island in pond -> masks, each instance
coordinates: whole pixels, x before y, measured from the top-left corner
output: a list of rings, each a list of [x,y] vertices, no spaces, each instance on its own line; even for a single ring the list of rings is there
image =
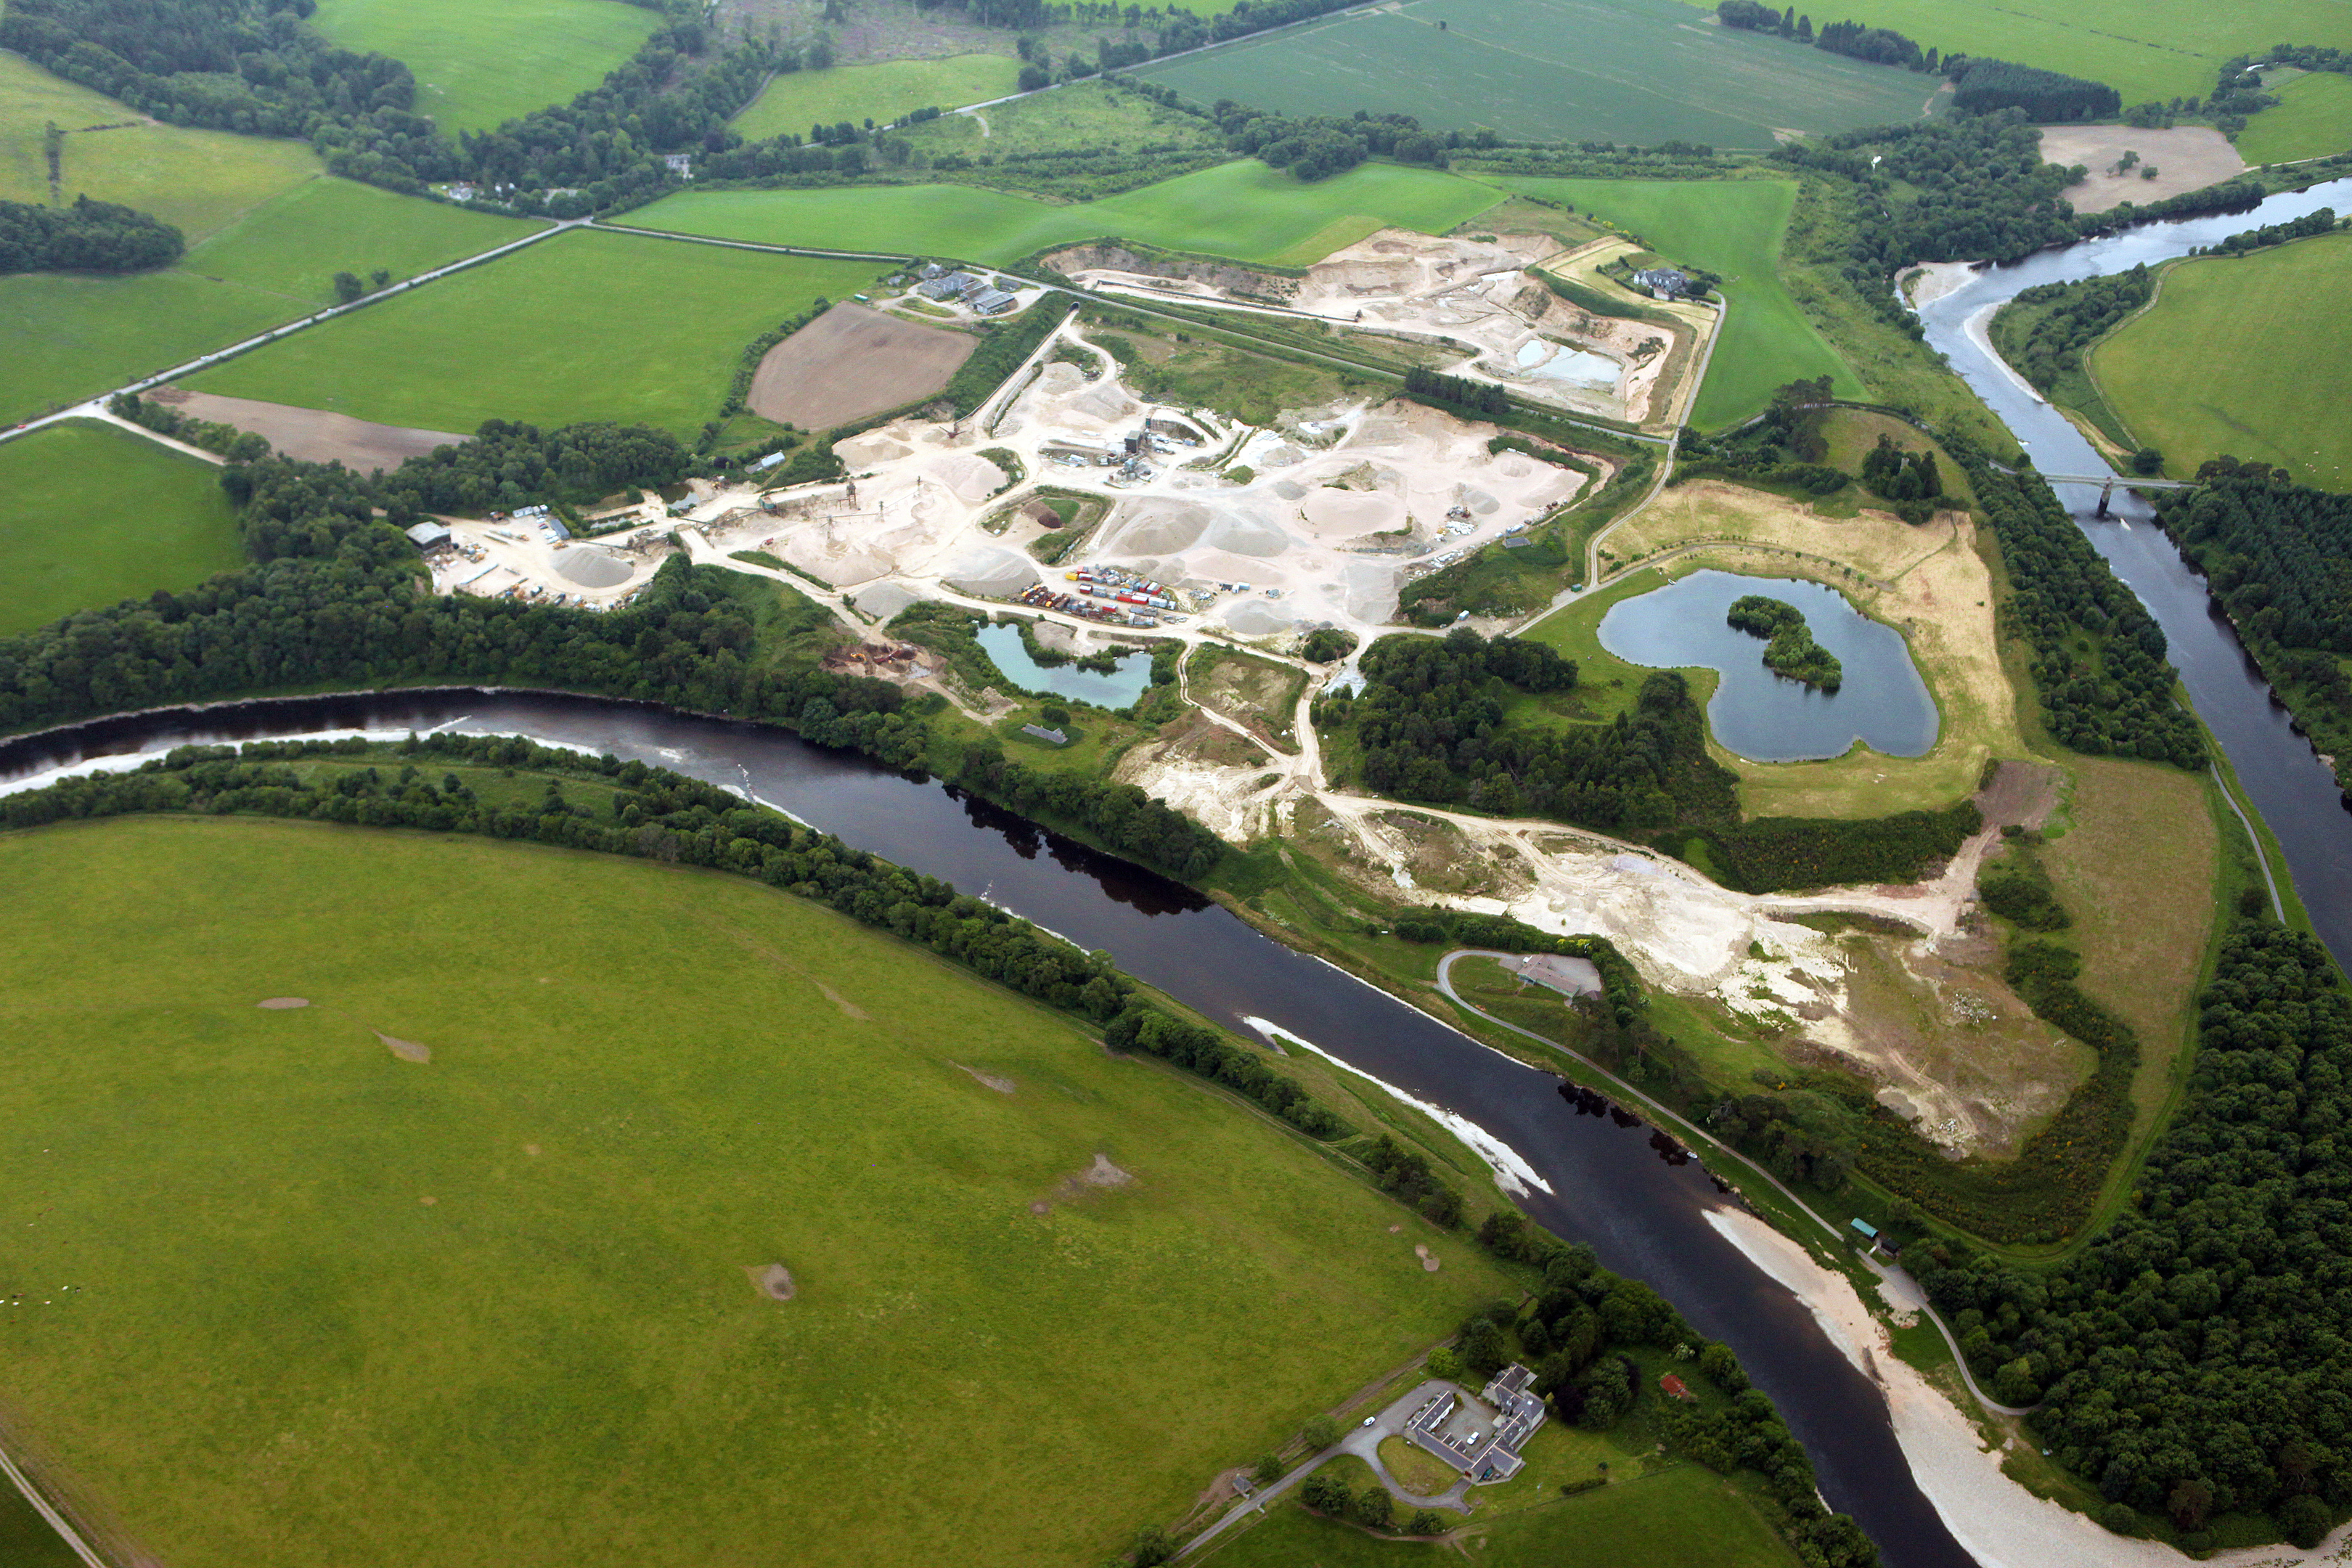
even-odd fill
[[[1750,595],[1733,602],[1726,617],[1731,627],[1769,639],[1762,660],[1777,674],[1833,693],[1842,684],[1842,668],[1836,657],[1816,644],[1801,611],[1787,602],[1764,595]]]

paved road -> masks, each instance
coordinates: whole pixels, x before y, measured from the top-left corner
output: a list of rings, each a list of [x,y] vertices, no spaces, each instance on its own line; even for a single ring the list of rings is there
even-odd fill
[[[1463,998],[1450,984],[1453,963],[1465,957],[1512,957],[1492,950],[1457,950],[1441,958],[1436,977],[1437,987],[1449,1000],[1488,1023],[1530,1039],[1580,1064],[1609,1084],[1622,1098],[1639,1104],[1654,1121],[1672,1123],[1693,1142],[1713,1150],[1726,1162],[1736,1163],[1770,1187],[1835,1242],[1843,1246],[1847,1233],[1816,1212],[1777,1178],[1684,1118],[1628,1084],[1606,1068],[1578,1052],[1486,1012]],[[1961,1377],[1972,1395],[1989,1411],[2015,1417],[2028,1414],[2031,1407],[2011,1407],[1992,1399],[1975,1382],[1951,1329],[1928,1302],[1923,1289],[1904,1270],[1864,1252],[1861,1260],[1880,1277],[1882,1294],[1897,1310],[1916,1310],[1935,1324],[1949,1347]]]

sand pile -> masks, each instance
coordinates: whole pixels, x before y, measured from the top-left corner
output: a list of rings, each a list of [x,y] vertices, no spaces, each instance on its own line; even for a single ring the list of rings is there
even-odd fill
[[[942,454],[928,464],[927,473],[948,488],[961,501],[975,506],[1009,483],[1009,478],[995,464],[975,453],[959,452]]]
[[[590,589],[603,589],[616,586],[628,580],[634,571],[630,565],[600,549],[590,547],[574,547],[560,551],[555,559],[556,571],[566,580]]]
[[[1246,637],[1265,636],[1286,632],[1298,624],[1292,615],[1285,611],[1280,605],[1253,598],[1240,601],[1225,608],[1223,619],[1234,633]]]
[[[1092,386],[1070,398],[1061,411],[1066,415],[1073,415],[1108,424],[1122,423],[1132,419],[1139,410],[1139,405],[1115,385],[1106,383]]]
[[[861,435],[845,438],[835,444],[835,452],[852,468],[868,467],[907,457],[912,449],[908,444],[885,431],[870,431]]]
[[[1321,537],[1344,537],[1394,530],[1403,525],[1406,511],[1393,497],[1327,489],[1315,490],[1301,508],[1307,521]]]
[[[1160,500],[1144,500],[1132,505],[1107,545],[1121,553],[1161,553],[1186,550],[1197,543],[1214,515],[1202,505]]]
[[[919,598],[917,595],[896,584],[885,583],[860,591],[852,601],[857,608],[886,623]]]
[[[1034,563],[1006,548],[982,544],[970,549],[950,563],[941,574],[945,585],[973,596],[1008,598],[1015,596],[1027,586],[1042,579]]]
[[[1202,542],[1214,548],[1247,557],[1270,558],[1285,553],[1294,542],[1291,536],[1262,514],[1253,511],[1240,511],[1223,515],[1207,532]]]

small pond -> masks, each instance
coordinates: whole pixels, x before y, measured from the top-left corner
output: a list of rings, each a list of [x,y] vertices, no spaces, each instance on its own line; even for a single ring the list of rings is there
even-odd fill
[[[1832,588],[1807,582],[1749,577],[1708,569],[1611,607],[1597,628],[1602,647],[1618,658],[1646,668],[1707,667],[1721,676],[1706,711],[1714,737],[1729,751],[1755,761],[1783,762],[1842,756],[1856,740],[1888,756],[1919,756],[1933,747],[1940,726],[1937,710],[1899,632],[1863,616]],[[1732,602],[1752,593],[1785,600],[1803,612],[1815,640],[1842,662],[1843,684],[1834,695],[1776,675],[1762,663],[1765,639],[1731,628],[1724,618]]]
[[[1121,657],[1113,673],[1105,674],[1067,664],[1047,667],[1037,664],[1028,652],[1016,625],[998,624],[981,627],[977,633],[979,642],[1008,679],[1028,691],[1083,700],[1110,710],[1125,709],[1138,700],[1150,686],[1150,654],[1139,651]]]
[[[1536,338],[1521,346],[1514,357],[1522,374],[1592,389],[1607,390],[1614,388],[1622,367],[1616,361],[1598,353],[1566,347]]]

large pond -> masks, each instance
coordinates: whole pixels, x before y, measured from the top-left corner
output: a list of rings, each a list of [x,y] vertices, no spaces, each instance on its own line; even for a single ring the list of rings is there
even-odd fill
[[[1598,353],[1553,343],[1547,340],[1534,339],[1520,347],[1514,359],[1522,374],[1591,389],[1611,389],[1615,385],[1622,368],[1617,361]]]
[[[998,624],[982,627],[977,634],[980,643],[1008,679],[1029,691],[1082,700],[1110,710],[1122,710],[1136,701],[1150,685],[1151,656],[1142,651],[1120,657],[1114,670],[1107,674],[1077,668],[1075,664],[1042,666],[1030,655],[1016,625]]]
[[[1763,762],[1786,762],[1841,756],[1857,741],[1887,756],[1918,756],[1935,745],[1939,714],[1899,632],[1860,614],[1833,588],[1797,580],[1757,578],[1706,569],[1610,608],[1597,630],[1603,648],[1622,660],[1653,668],[1701,667],[1716,669],[1720,678],[1706,715],[1717,742],[1742,757]],[[1766,640],[1727,626],[1725,614],[1737,598],[1759,594],[1783,600],[1803,612],[1816,642],[1841,660],[1843,682],[1834,694],[1777,675],[1762,662]]]

